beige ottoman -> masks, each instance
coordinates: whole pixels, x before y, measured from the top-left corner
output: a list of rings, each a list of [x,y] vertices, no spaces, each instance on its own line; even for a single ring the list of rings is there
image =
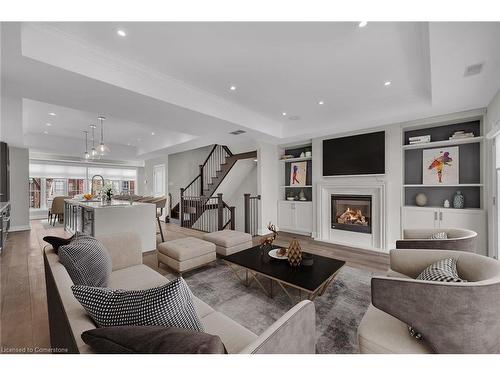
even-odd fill
[[[250,234],[236,231],[232,230],[224,230],[205,234],[204,240],[214,243],[216,246],[216,251],[218,255],[227,256],[232,254],[249,248],[253,246],[252,237]]]
[[[161,262],[180,274],[189,270],[208,264],[216,259],[216,247],[213,243],[192,237],[187,237],[161,243],[157,246],[158,268]]]

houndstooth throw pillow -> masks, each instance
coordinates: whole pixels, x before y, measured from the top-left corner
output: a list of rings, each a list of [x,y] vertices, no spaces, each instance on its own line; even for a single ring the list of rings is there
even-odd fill
[[[115,290],[77,285],[72,286],[73,294],[99,327],[118,326],[158,326],[175,327],[204,332],[202,324],[197,314],[192,301],[192,294],[182,277],[177,279],[164,285],[144,290]]]
[[[63,264],[72,280],[75,285],[83,285],[99,287],[107,287],[112,270],[112,263],[111,258],[107,250],[102,243],[93,237],[81,234],[75,237],[69,244],[61,246],[58,251],[59,261]]]
[[[446,282],[463,282],[467,281],[460,278],[457,272],[457,260],[452,258],[447,258],[438,261],[432,264],[423,270],[417,278],[417,280],[437,281]]]
[[[425,269],[420,274],[417,278],[419,280],[435,281],[446,282],[468,282],[465,280],[460,278],[457,271],[457,260],[452,258],[447,258],[438,261],[432,264]],[[418,340],[422,340],[423,339],[422,335],[411,326],[408,326],[409,335]]]
[[[435,240],[439,240],[448,239],[448,236],[446,232],[442,231],[442,232],[433,233],[429,238],[430,239]]]

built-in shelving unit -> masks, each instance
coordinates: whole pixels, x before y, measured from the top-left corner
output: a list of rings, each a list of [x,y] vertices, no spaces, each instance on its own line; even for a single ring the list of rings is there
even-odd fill
[[[482,115],[478,114],[462,120],[452,120],[409,127],[403,127],[401,151],[403,160],[402,203],[402,229],[427,229],[466,228],[478,232],[478,252],[485,254],[487,247],[486,213],[484,209],[484,143]],[[423,184],[424,150],[453,147],[458,147],[459,171],[459,178],[457,184]],[[465,208],[453,208],[453,197],[458,190],[462,193],[465,199]],[[409,137],[429,135],[431,139],[429,143],[409,144]],[[458,139],[449,139],[456,131],[463,131],[467,133],[473,133],[474,137]],[[421,193],[425,194],[428,202],[423,206],[418,206],[416,202],[416,196]],[[449,200],[450,207],[444,207],[444,200]]]
[[[310,156],[305,156],[306,152],[308,154],[312,152],[312,143],[284,147],[282,150],[282,155],[292,155],[287,159],[280,159],[281,164],[279,180],[281,181],[280,186],[280,200],[277,202],[278,206],[278,227],[283,231],[300,234],[310,235],[312,231],[312,224],[313,220],[312,215],[312,199],[313,195],[312,176],[312,162],[314,155]],[[290,186],[290,178],[292,165],[296,162],[306,162],[306,179],[303,186]],[[305,195],[305,200],[300,200],[301,192]],[[287,197],[293,197],[293,200],[287,200]]]

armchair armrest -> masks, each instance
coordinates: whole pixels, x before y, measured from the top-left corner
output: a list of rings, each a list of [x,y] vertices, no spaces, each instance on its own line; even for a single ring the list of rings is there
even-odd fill
[[[374,277],[371,282],[372,296],[372,304],[379,309],[410,325],[417,331],[421,333],[425,341],[438,353],[498,353],[500,349],[500,321],[497,316],[500,309],[500,283],[485,285],[478,283],[448,283],[380,277]]]
[[[241,353],[246,354],[315,354],[316,342],[315,308],[313,302],[306,300],[297,304],[273,324],[257,338],[258,339],[246,347]]]
[[[112,269],[113,271],[137,265],[142,264],[142,259],[141,244],[139,236],[133,233],[127,232],[128,233],[108,234],[95,237],[104,244],[110,255],[112,262]]]

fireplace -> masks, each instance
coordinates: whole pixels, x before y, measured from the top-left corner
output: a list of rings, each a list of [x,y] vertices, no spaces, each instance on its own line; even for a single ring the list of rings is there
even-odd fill
[[[333,229],[372,234],[372,196],[362,195],[331,195],[331,228]]]

